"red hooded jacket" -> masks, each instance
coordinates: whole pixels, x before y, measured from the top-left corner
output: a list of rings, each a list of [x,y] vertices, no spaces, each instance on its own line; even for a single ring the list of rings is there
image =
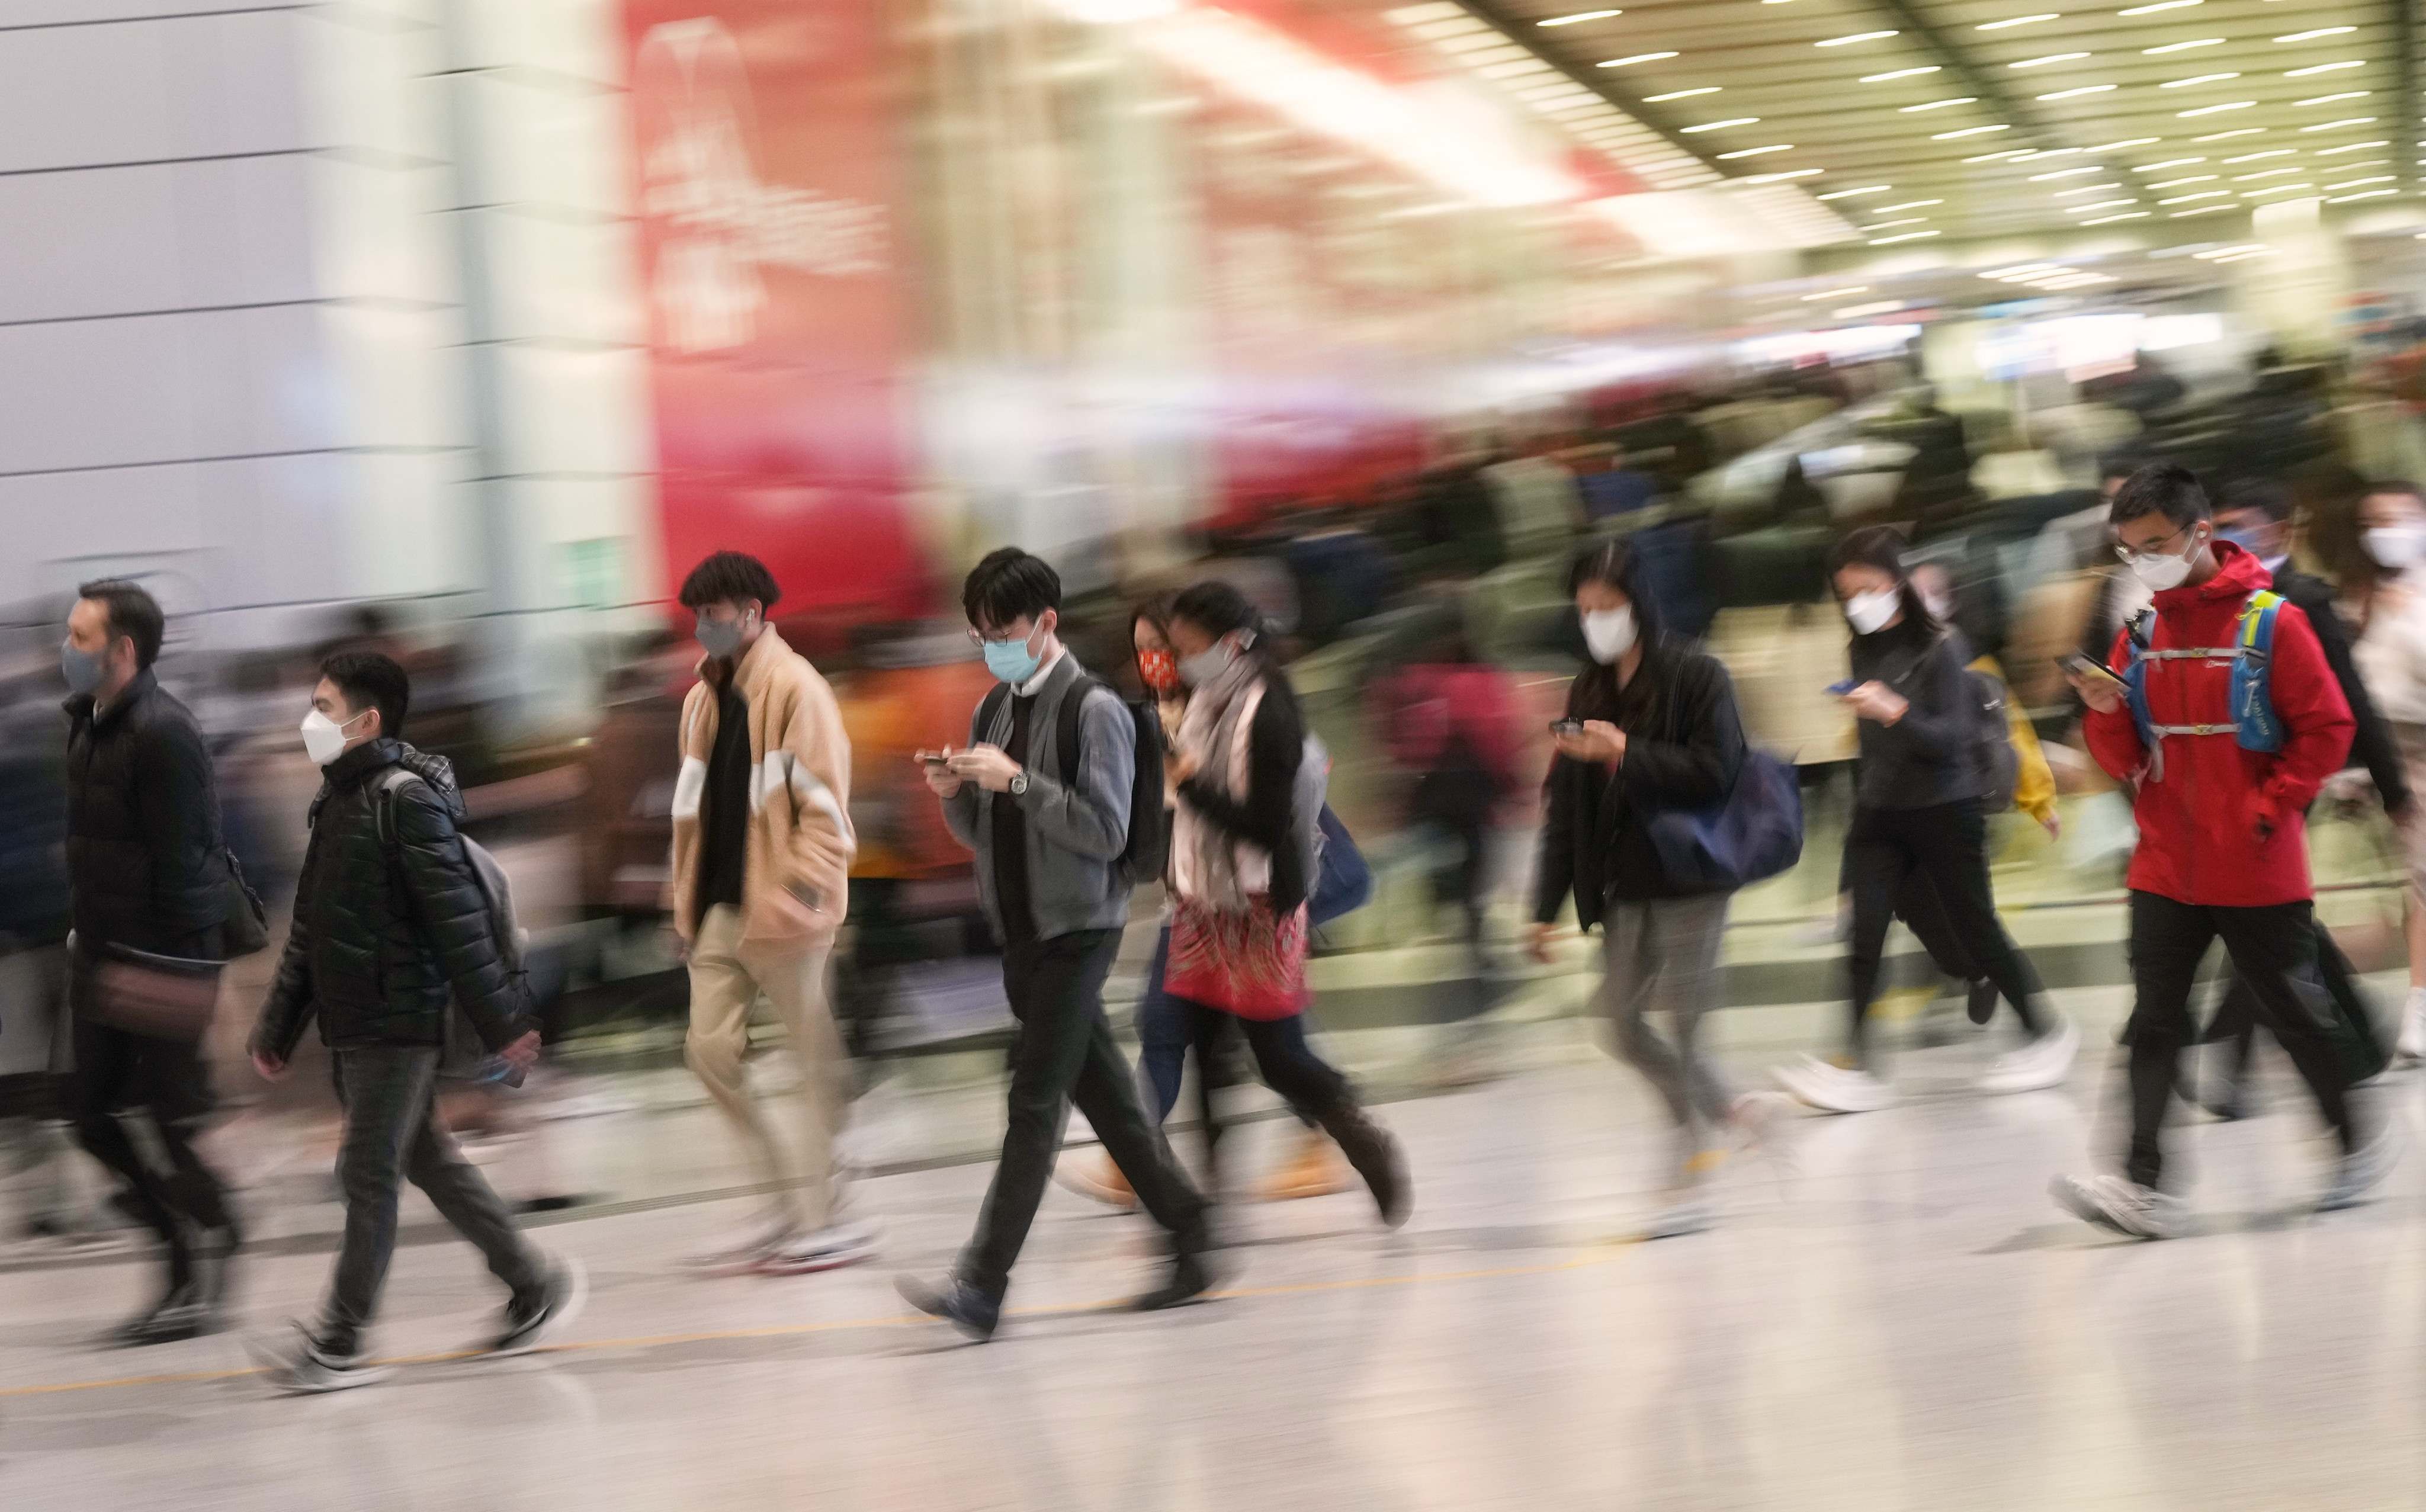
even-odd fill
[[[2140,778],[2134,805],[2140,836],[2127,885],[2195,906],[2262,907],[2312,897],[2304,813],[2325,780],[2345,764],[2355,723],[2305,614],[2287,603],[2278,613],[2272,639],[2271,698],[2286,734],[2279,752],[2243,750],[2232,733],[2164,736],[2162,772],[2146,772],[2149,756],[2127,705],[2108,715],[2090,710],[2083,723],[2091,753],[2117,780]],[[2152,641],[2154,648],[2230,647],[2242,606],[2252,592],[2271,586],[2271,575],[2257,558],[2228,542],[2214,545],[2221,571],[2210,581],[2158,592]],[[2231,661],[2167,660],[2150,664],[2147,693],[2154,724],[2186,725],[2229,721]],[[2121,672],[2129,659],[2127,625],[2110,652],[2109,665]]]

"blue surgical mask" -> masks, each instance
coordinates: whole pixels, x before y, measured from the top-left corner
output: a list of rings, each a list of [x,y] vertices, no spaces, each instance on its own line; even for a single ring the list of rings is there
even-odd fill
[[[2258,541],[2254,532],[2237,529],[2222,531],[2217,539],[2231,543],[2254,555],[2260,555]]]
[[[989,669],[999,681],[1017,686],[1033,677],[1041,664],[1041,656],[1028,649],[1027,641],[1022,638],[1006,641],[986,640],[983,644],[983,656]]]
[[[71,641],[62,643],[60,661],[63,678],[73,692],[78,695],[91,695],[104,676],[102,658],[80,650]]]

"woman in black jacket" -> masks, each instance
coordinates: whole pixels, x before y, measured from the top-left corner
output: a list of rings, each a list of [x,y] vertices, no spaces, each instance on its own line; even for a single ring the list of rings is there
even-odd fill
[[[1720,956],[1731,893],[1697,891],[1668,877],[1649,836],[1650,819],[1662,811],[1705,809],[1722,800],[1733,787],[1746,749],[1729,677],[1717,659],[1664,637],[1639,557],[1620,539],[1592,550],[1571,569],[1569,587],[1593,660],[1573,684],[1549,777],[1531,949],[1542,961],[1556,920],[1572,893],[1581,928],[1602,927],[1606,968],[1599,1002],[1614,1026],[1619,1050],[1664,1099],[1678,1134],[1666,1204],[1651,1227],[1653,1235],[1692,1232],[1709,1222],[1707,1178],[1723,1156],[1726,1134],[1758,1138],[1769,1119],[1762,1101],[1733,1095],[1699,1041],[1702,1020],[1720,1002]],[[1671,1021],[1665,1038],[1647,1021],[1656,1009]]]
[[[1985,1091],[2018,1091],[2056,1085],[2068,1070],[2078,1042],[2071,1024],[2045,1011],[2032,968],[1997,918],[1986,854],[1986,827],[1977,743],[1982,728],[1982,697],[1965,668],[1971,655],[1960,634],[1933,617],[1904,569],[1901,537],[1888,527],[1856,529],[1836,545],[1828,560],[1831,578],[1853,634],[1851,654],[1853,685],[1842,697],[1857,717],[1860,758],[1854,813],[1846,843],[1844,875],[1853,899],[1849,1048],[1838,1062],[1809,1057],[1774,1074],[1795,1098],[1828,1112],[1863,1112],[1892,1105],[1896,1095],[1875,1073],[1867,1019],[1878,989],[1885,935],[1912,873],[1925,872],[1965,954],[2017,1014],[2030,1041],[1996,1062],[1981,1084]]]
[[[1302,812],[1298,796],[1306,741],[1301,710],[1260,618],[1237,588],[1218,581],[1198,584],[1180,594],[1170,607],[1169,639],[1190,700],[1174,737],[1167,772],[1175,789],[1169,877],[1175,910],[1163,989],[1189,1021],[1202,1068],[1227,1015],[1239,1024],[1266,1083],[1329,1133],[1368,1186],[1385,1223],[1396,1228],[1409,1215],[1409,1182],[1397,1141],[1364,1112],[1348,1079],[1315,1054],[1303,1032],[1309,852],[1303,841],[1315,816]]]

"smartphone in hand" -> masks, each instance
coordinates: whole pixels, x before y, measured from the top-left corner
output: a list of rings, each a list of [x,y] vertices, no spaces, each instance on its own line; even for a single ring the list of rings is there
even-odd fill
[[[2118,687],[2127,686],[2125,680],[2101,662],[2075,651],[2057,658],[2059,667],[2068,673],[2087,679],[2100,679]]]
[[[1851,693],[1859,684],[1857,680],[1849,678],[1830,684],[1823,690],[1830,697],[1842,698]]]
[[[1567,737],[1580,736],[1584,732],[1584,722],[1577,718],[1563,718],[1550,723],[1548,728],[1553,736]]]

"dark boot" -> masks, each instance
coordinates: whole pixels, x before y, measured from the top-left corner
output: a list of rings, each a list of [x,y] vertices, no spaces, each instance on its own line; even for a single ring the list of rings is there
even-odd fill
[[[1402,1150],[1396,1139],[1366,1113],[1350,1095],[1318,1115],[1318,1119],[1370,1189],[1384,1225],[1394,1230],[1403,1225],[1411,1214],[1411,1184]]]

